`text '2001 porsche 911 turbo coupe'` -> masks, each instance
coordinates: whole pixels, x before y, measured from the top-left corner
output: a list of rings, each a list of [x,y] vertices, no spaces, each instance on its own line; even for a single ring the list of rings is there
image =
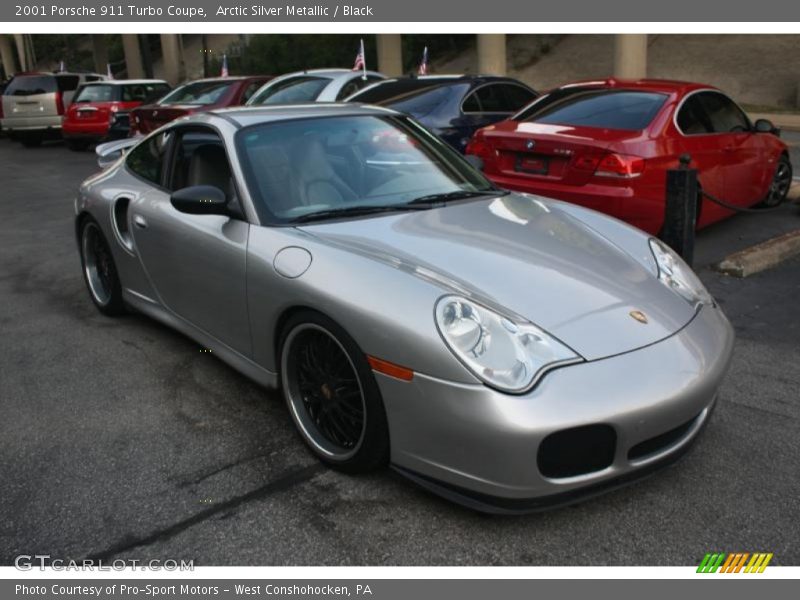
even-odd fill
[[[709,418],[732,353],[733,331],[726,318],[692,270],[663,243],[615,219],[575,205],[497,189],[452,148],[405,115],[377,107],[335,104],[228,109],[195,115],[171,123],[144,138],[99,147],[106,169],[84,182],[76,200],[76,229],[84,276],[93,302],[104,314],[117,315],[131,307],[182,332],[258,383],[282,390],[291,416],[304,442],[323,462],[347,472],[361,472],[388,464],[429,490],[476,509],[495,512],[522,512],[571,501],[627,482],[670,462],[686,450]]]

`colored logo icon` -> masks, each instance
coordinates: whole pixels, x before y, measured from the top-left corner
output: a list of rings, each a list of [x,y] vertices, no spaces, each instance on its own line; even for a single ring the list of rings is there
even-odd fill
[[[702,560],[696,572],[701,573],[763,573],[773,556],[773,553],[707,553]]]

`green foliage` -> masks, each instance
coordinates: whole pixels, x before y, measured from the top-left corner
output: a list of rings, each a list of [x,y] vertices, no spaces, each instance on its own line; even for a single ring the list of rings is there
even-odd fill
[[[232,52],[227,55],[230,75],[262,74],[271,74],[278,75],[299,70],[321,68],[351,68],[359,51],[360,39],[364,39],[367,68],[371,70],[377,70],[377,58],[374,35],[313,34],[270,35],[251,35],[248,44],[243,46],[240,52]],[[216,55],[210,60],[209,73],[214,75],[220,71],[222,56]]]
[[[351,68],[359,48],[360,39],[364,40],[368,70],[377,70],[376,35],[326,34],[251,35],[248,44],[242,47],[241,52],[231,52],[227,55],[230,75],[253,74],[273,74],[277,75],[299,70],[319,68]],[[415,73],[421,60],[424,47],[428,45],[430,61],[451,58],[474,44],[474,35],[411,34],[402,36],[404,73]],[[209,74],[219,73],[222,56],[215,56],[210,62]]]
[[[475,36],[467,34],[457,35],[427,34],[411,34],[402,36],[402,44],[404,73],[416,73],[422,58],[424,48],[428,46],[429,58],[429,63],[451,59],[475,44]],[[435,74],[434,68],[431,74]]]

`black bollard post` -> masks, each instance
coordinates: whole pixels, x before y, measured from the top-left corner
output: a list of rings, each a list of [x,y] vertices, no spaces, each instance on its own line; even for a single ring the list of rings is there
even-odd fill
[[[691,266],[693,261],[698,194],[697,170],[689,168],[691,158],[687,153],[680,157],[680,165],[678,169],[671,169],[667,171],[666,185],[665,220],[660,238],[672,248]]]

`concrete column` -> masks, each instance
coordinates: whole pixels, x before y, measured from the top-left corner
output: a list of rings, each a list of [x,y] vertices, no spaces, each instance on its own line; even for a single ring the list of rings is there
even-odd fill
[[[16,46],[17,51],[17,55],[19,59],[21,71],[26,71],[30,69],[30,65],[28,63],[28,54],[26,50],[26,46],[25,39],[23,34],[14,34],[14,38]]]
[[[140,48],[139,39],[138,34],[122,34],[122,40],[123,48],[128,78],[143,78],[145,75]]]
[[[94,64],[95,73],[106,74],[109,60],[108,50],[105,35],[101,34],[92,34],[91,37],[92,41]]]
[[[185,74],[181,38],[179,34],[161,34],[160,36],[165,78],[172,86],[177,85],[183,81]]]
[[[614,62],[614,76],[619,78],[630,79],[639,79],[647,76],[647,48],[648,38],[647,34],[616,34],[615,39]]]
[[[17,68],[16,63],[9,36],[0,33],[0,58],[2,61],[5,76],[8,77],[16,73],[18,69]]]
[[[402,44],[400,34],[376,34],[378,61],[378,70],[388,76],[399,76],[403,74],[402,51]]]
[[[478,67],[478,74],[500,75],[498,76],[506,75],[507,70],[506,51],[506,34],[477,34],[477,41]]]

